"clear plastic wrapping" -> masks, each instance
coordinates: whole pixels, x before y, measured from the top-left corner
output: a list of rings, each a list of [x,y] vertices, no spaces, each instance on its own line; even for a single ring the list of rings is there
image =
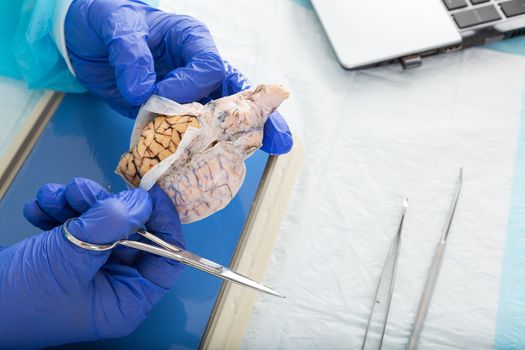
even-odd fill
[[[254,90],[249,90],[211,102],[205,105],[194,103],[182,105],[165,98],[153,96],[145,103],[139,112],[131,138],[129,151],[121,160],[117,172],[125,178],[128,183],[148,190],[157,183],[171,199],[177,209],[182,223],[189,223],[202,219],[225,207],[237,193],[243,182],[246,171],[244,160],[262,145],[264,123],[268,117],[288,96],[288,92],[279,85],[260,85]]]

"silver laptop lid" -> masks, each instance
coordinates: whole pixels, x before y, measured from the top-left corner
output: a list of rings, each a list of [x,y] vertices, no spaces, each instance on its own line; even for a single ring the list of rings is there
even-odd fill
[[[461,37],[456,26],[440,0],[311,0],[325,29],[340,62],[343,67],[350,69],[429,50],[457,44],[461,42]]]

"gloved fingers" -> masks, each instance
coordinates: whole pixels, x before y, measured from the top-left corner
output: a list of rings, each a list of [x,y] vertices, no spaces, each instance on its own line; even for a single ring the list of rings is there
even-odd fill
[[[33,199],[25,204],[23,210],[23,214],[26,219],[34,226],[46,231],[51,229],[61,224],[61,223],[56,220],[49,215],[44,211],[40,207],[37,200]]]
[[[214,91],[207,97],[200,101],[203,105],[213,100],[232,95],[250,88],[250,83],[246,76],[239,71],[235,68],[227,61],[223,61],[224,68],[225,72],[225,78],[222,83],[221,86]]]
[[[184,265],[173,260],[150,254],[144,254],[140,259],[140,261],[134,266],[144,279],[151,283],[154,290],[159,287],[163,289],[166,292],[170,290],[175,284],[179,278],[184,268]],[[145,291],[149,294],[155,294],[150,291]]]
[[[226,77],[223,82],[222,87],[222,97],[232,95],[250,88],[251,83],[246,76],[234,67],[228,62],[224,60],[224,64],[226,75]]]
[[[291,149],[293,145],[293,138],[290,129],[288,125],[282,116],[278,111],[274,111],[269,117],[264,126],[264,130],[263,143],[261,148],[264,152],[277,155],[288,153]]]
[[[208,96],[220,86],[225,77],[224,64],[208,29],[204,24],[189,16],[173,16],[170,30],[165,35],[166,49],[171,51],[172,60],[176,65],[175,69],[164,76],[161,81],[156,84],[155,94],[165,97],[180,103],[187,103],[197,101]]]
[[[101,185],[91,180],[84,178],[73,178],[65,187],[65,196],[71,208],[72,208],[79,213],[84,213],[93,205],[98,201],[108,198],[112,195],[104,189]]]
[[[103,2],[99,14],[108,16],[103,22],[101,30],[104,41],[108,48],[109,54],[109,61],[114,70],[117,87],[126,102],[133,106],[139,105],[145,102],[152,94],[156,78],[153,58],[147,42],[149,29],[143,14],[125,2],[115,4],[111,2]]]
[[[156,185],[149,191],[152,202],[152,213],[146,225],[148,231],[168,242],[184,248],[184,240],[181,223],[175,207],[167,195]],[[150,254],[145,254],[140,259],[135,266],[144,278],[165,289],[170,289],[174,284],[183,268],[183,265],[175,261],[163,257]]]
[[[178,68],[166,75],[163,80],[157,83],[155,90],[155,94],[164,97],[168,98],[179,103],[188,103],[200,100],[210,94],[219,85],[222,78],[221,68],[216,63],[221,59],[217,56],[207,53],[196,57],[184,67]]]
[[[148,191],[152,202],[152,212],[150,217],[146,224],[146,229],[158,234],[161,238],[178,245],[182,248],[184,248],[185,242],[182,230],[182,225],[177,211],[173,203],[166,193],[157,185],[155,185]]]
[[[47,184],[42,186],[37,193],[37,199],[28,202],[24,207],[24,215],[29,222],[38,227],[44,230],[48,230],[61,224],[68,219],[79,216],[79,214],[84,212],[98,200],[107,198],[111,195],[95,182],[91,180],[82,178],[74,178],[66,186],[59,184]]]
[[[71,221],[67,228],[72,235],[80,240],[95,244],[105,244],[114,242],[134,233],[145,224],[151,214],[152,205],[148,193],[140,188],[122,192],[113,197],[98,201],[79,217]],[[48,250],[51,259],[56,260],[50,265],[63,265],[64,275],[70,278],[72,273],[78,278],[84,281],[89,281],[106,261],[111,252],[94,252],[76,246],[65,238],[58,228],[51,232],[57,237],[52,237],[59,246]]]
[[[146,253],[136,249],[123,246],[116,246],[111,253],[110,260],[111,262],[130,266],[134,266],[137,261]],[[138,241],[147,243],[151,245],[151,242],[145,239],[137,233],[134,233],[125,238],[134,241]]]
[[[129,266],[118,263],[110,259],[103,267],[104,280],[108,282],[114,294],[114,296],[118,301],[119,310],[116,312],[121,312],[126,321],[124,326],[129,328],[129,332],[124,334],[128,334],[146,318],[153,307],[167,291],[160,287],[143,278],[137,270],[133,266]]]
[[[42,186],[38,191],[36,197],[39,206],[44,212],[57,221],[61,223],[70,218],[78,216],[78,214],[69,204],[66,199],[65,192],[65,185],[50,183]]]

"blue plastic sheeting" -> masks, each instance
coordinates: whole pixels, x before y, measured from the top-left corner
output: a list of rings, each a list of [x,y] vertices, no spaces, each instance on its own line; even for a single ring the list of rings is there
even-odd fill
[[[310,1],[311,0],[291,0],[297,4],[309,9],[313,9],[313,7]]]
[[[524,87],[522,107],[513,182],[512,186],[511,205],[509,216],[505,252],[503,261],[498,310],[496,325],[496,332],[494,344],[494,349],[516,349],[525,348],[525,318],[523,314],[525,307],[525,274],[524,270],[525,262],[525,154],[525,87]],[[489,46],[489,48],[503,52],[525,56],[525,37],[519,37],[512,40],[503,41]],[[520,78],[525,82],[525,77]]]
[[[485,46],[487,48],[499,51],[508,53],[521,55],[525,56],[525,36],[520,36],[522,37],[517,37],[510,40],[506,40],[495,43]]]
[[[503,261],[498,310],[494,349],[525,349],[525,316],[523,312],[525,308],[525,222],[525,108],[522,111],[515,170],[512,188],[511,203],[507,232],[505,253]]]
[[[101,102],[87,94],[83,95],[67,95],[42,135],[0,204],[0,246],[14,243],[39,231],[24,220],[22,210],[24,203],[33,198],[41,185],[49,182],[64,183],[75,177],[85,177],[93,179],[114,191],[126,189],[123,180],[113,171],[122,153],[127,150],[133,121],[118,115]],[[62,348],[89,349],[133,349],[194,349],[198,347],[219,291],[221,280],[191,268],[186,268],[174,290],[166,296],[152,312],[150,316],[133,334],[124,338],[94,343],[78,344]],[[229,265],[259,184],[268,158],[264,152],[256,152],[247,162],[247,177],[237,197],[222,211],[204,220],[183,227],[188,249],[200,255],[225,265]]]
[[[74,78],[57,48],[51,36],[53,25],[52,19],[55,5],[55,0],[30,0],[8,1],[0,1],[0,61],[0,75],[18,79],[23,79],[30,88],[42,88],[73,92],[85,91],[81,84]]]

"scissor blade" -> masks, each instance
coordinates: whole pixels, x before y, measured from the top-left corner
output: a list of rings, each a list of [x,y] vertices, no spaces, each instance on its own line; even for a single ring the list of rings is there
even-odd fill
[[[182,263],[208,273],[226,280],[228,280],[256,290],[264,292],[268,294],[283,298],[285,297],[270,288],[263,285],[247,277],[233,271],[221,265],[207,259],[198,256],[186,250],[184,250],[177,252],[171,252],[174,259]]]
[[[282,298],[286,297],[270,288],[263,285],[247,277],[237,273],[227,268],[224,268],[219,277],[245,286],[254,289],[264,292],[268,294]]]
[[[229,281],[264,292],[268,294],[283,298],[285,297],[270,288],[263,285],[247,277],[233,271],[221,265],[207,259],[200,257],[195,254],[185,250],[178,252],[173,252],[175,259],[182,263],[208,273]]]
[[[157,248],[147,245],[149,248],[141,247],[140,249],[175,260],[186,265],[190,266],[223,279],[240,284],[247,287],[272,295],[283,298],[285,297],[272,289],[261,284],[247,277],[233,271],[225,267],[210,260],[201,257],[191,252],[171,244],[144,230],[139,230],[138,233],[143,236],[165,248],[150,249],[153,248]]]

